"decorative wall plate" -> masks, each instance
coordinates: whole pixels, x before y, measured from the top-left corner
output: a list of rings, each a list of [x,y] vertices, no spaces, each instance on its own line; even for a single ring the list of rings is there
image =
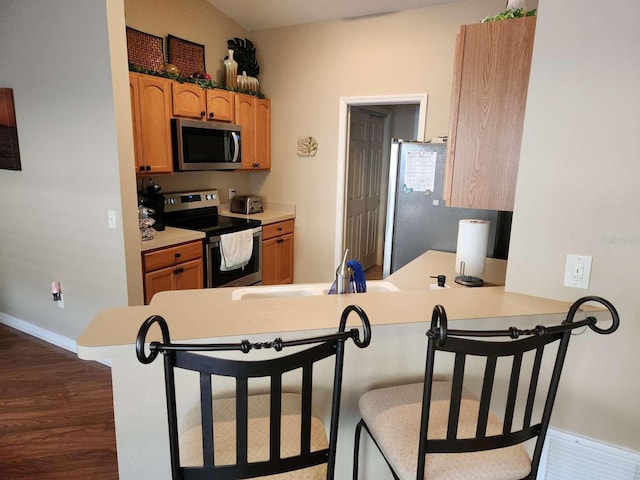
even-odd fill
[[[298,138],[297,148],[297,152],[299,156],[315,156],[317,152],[318,148],[318,142],[314,137],[310,136],[302,136]]]

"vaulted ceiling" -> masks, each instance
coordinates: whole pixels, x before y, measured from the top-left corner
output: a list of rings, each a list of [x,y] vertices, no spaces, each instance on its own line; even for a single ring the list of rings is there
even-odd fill
[[[324,21],[354,18],[381,14],[436,5],[455,3],[463,0],[207,0],[213,5],[247,30],[251,31]]]

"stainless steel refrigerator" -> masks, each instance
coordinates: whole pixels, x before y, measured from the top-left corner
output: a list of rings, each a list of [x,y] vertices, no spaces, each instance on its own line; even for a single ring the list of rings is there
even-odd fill
[[[391,146],[391,154],[383,262],[383,277],[387,276],[419,256],[428,250],[456,252],[458,228],[460,219],[476,219],[489,220],[491,224],[487,253],[489,257],[506,258],[508,250],[509,236],[511,225],[511,212],[446,207],[443,198],[444,170],[447,144],[441,143],[412,142],[394,139]]]

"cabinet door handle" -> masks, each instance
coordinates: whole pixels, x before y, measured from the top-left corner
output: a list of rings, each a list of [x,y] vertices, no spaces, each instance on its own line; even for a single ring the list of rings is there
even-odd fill
[[[282,231],[284,229],[282,227],[278,227],[277,229],[278,231]]]
[[[206,113],[205,111],[201,111],[201,117],[206,117]]]
[[[176,275],[184,272],[184,269],[182,268],[176,268],[178,269],[174,269],[173,273],[176,274]]]
[[[209,114],[209,118],[213,119],[214,117],[214,112],[210,112]]]
[[[139,168],[140,171],[144,171],[145,170],[145,166],[143,165],[142,164]]]

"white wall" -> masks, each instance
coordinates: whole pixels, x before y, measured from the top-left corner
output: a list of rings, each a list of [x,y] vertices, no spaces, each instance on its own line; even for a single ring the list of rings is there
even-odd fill
[[[425,139],[448,132],[455,39],[461,24],[476,23],[485,16],[497,13],[504,9],[505,0],[476,0],[359,19],[312,24],[252,32],[261,60],[261,84],[272,100],[272,168],[270,173],[251,177],[252,190],[267,196],[270,201],[296,203],[295,257],[295,282],[329,281],[335,270],[336,199],[338,180],[338,136],[339,102],[341,97],[429,94]],[[316,137],[320,143],[316,157],[297,157],[296,152],[297,137],[309,135]]]
[[[124,240],[116,126],[105,0],[60,0],[53,2],[42,0],[0,0],[0,86],[14,88],[22,171],[0,170],[0,191],[3,199],[0,214],[0,321],[23,321],[70,339],[76,338],[96,313],[108,307],[127,305],[128,301]],[[66,307],[60,310],[52,300],[50,289],[51,280],[61,280]],[[117,212],[118,228],[112,231],[107,224],[107,209]]]
[[[507,290],[546,297],[571,300],[587,294],[605,296],[617,306],[622,318],[620,331],[608,338],[589,333],[573,339],[552,426],[640,451],[640,364],[637,351],[640,334],[640,305],[637,300],[640,260],[640,203],[638,189],[640,174],[640,56],[639,1],[621,0],[612,4],[595,0],[540,0],[516,197],[507,281]],[[572,253],[593,256],[590,289],[582,290],[562,286],[565,256]]]

